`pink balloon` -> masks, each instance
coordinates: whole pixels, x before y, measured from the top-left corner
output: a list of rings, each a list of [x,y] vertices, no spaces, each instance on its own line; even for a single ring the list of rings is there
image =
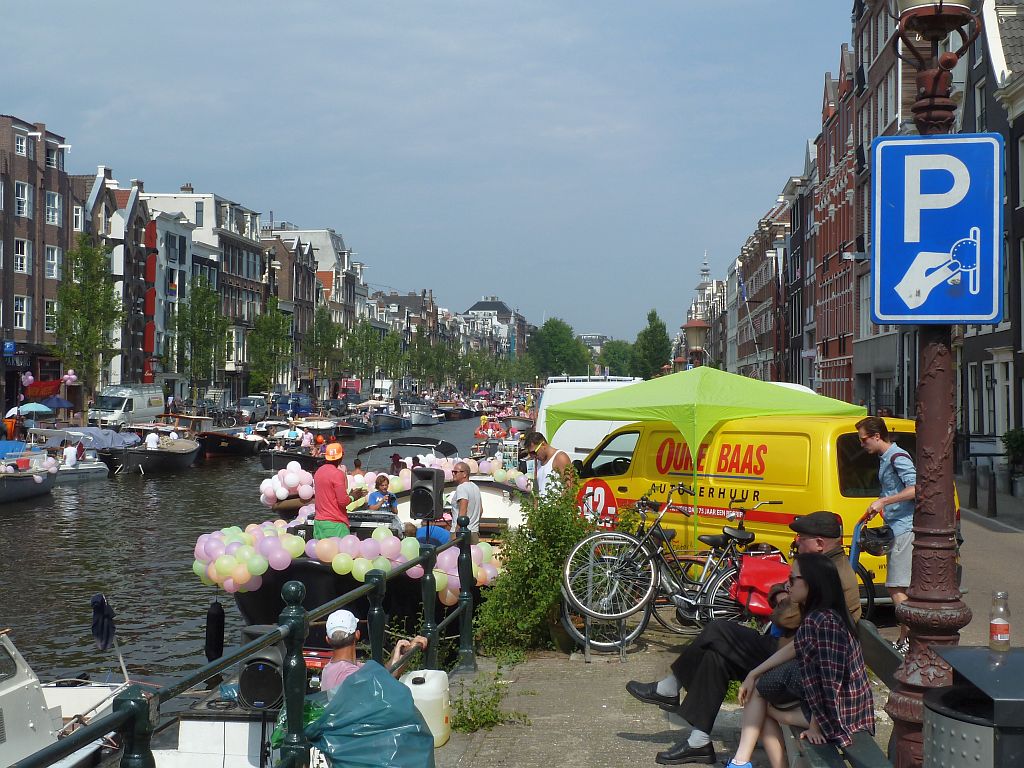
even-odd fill
[[[472,562],[477,565],[482,564],[483,560],[483,552],[481,548],[477,545],[471,545],[471,554]]]
[[[73,369],[68,369],[67,374],[73,376],[76,374],[75,370]]]
[[[232,555],[242,546],[242,542],[234,541],[226,546],[225,550],[225,554]]]
[[[457,574],[449,574],[448,580],[447,589],[456,592],[458,592],[461,586],[461,582]]]
[[[372,472],[367,472],[364,476],[365,482],[369,488],[373,488],[378,473]]]
[[[440,553],[437,557],[437,567],[446,572],[453,572],[457,570],[458,554],[458,550],[454,548],[450,548]]]
[[[384,539],[379,543],[380,555],[392,560],[401,553],[401,541],[395,536],[391,536]]]
[[[274,552],[282,549],[280,542],[277,537],[266,537],[259,541],[257,548],[260,554],[269,559],[270,555]]]
[[[313,474],[307,471],[302,471],[301,476],[301,480],[302,484],[308,485],[312,485],[313,481]]]
[[[528,489],[529,480],[525,475],[521,475],[516,478],[515,483],[520,490],[525,491]]]
[[[255,575],[243,586],[249,591],[254,591],[259,589],[262,585],[263,578],[259,575]]]
[[[209,560],[213,560],[225,553],[225,547],[222,541],[216,538],[212,538],[211,540],[208,540],[204,548],[206,554]]]
[[[234,593],[238,591],[238,587],[235,583],[233,579],[229,577],[224,580],[222,586],[226,592],[230,593]]]
[[[305,484],[299,486],[298,491],[298,495],[300,499],[307,501],[314,497],[314,490],[312,486],[313,485]]]
[[[488,578],[488,582],[492,581],[496,578],[498,574],[498,570],[496,566],[492,563],[488,562],[489,563],[484,563],[481,567],[483,571],[487,574]]]
[[[446,468],[443,470],[444,474],[444,478],[447,483],[453,480],[453,472],[451,468]]]
[[[359,556],[360,550],[360,540],[355,534],[349,534],[342,538],[339,548],[340,552],[346,553],[354,557]]]
[[[406,573],[410,578],[415,579],[420,579],[424,574],[424,568],[420,565],[416,565],[409,569]]]
[[[270,567],[277,571],[281,571],[287,568],[290,564],[292,559],[289,553],[282,548],[278,547],[271,552],[267,557]]]
[[[305,549],[305,553],[307,557],[312,558],[316,558],[316,547],[317,539],[311,539],[306,542]]]
[[[362,540],[359,545],[359,555],[369,560],[372,560],[381,555],[381,549],[378,541],[369,537],[368,539]]]

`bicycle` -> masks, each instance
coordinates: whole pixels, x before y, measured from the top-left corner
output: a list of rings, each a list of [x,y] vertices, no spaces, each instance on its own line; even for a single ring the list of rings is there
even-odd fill
[[[860,580],[862,585],[861,608],[861,619],[872,620],[875,608],[875,589],[873,581],[874,574],[859,563],[860,549],[860,534],[863,527],[868,521],[870,513],[865,513],[854,526],[849,553],[849,559],[856,575]]]
[[[662,529],[661,521],[670,509],[691,517],[693,511],[671,503],[674,492],[693,494],[692,490],[681,483],[671,486],[664,506],[644,495],[635,505],[642,518],[637,537],[618,531],[604,531],[591,534],[576,544],[570,552],[563,570],[563,591],[572,608],[602,622],[617,621],[649,608],[660,622],[673,631],[684,631],[691,623],[698,627],[716,619],[742,619],[747,610],[729,594],[738,577],[740,553],[754,541],[754,534],[742,529],[743,510],[735,510],[729,520],[740,518],[740,527],[724,526],[721,535],[701,535],[697,539],[711,548],[703,554],[678,556],[671,544],[676,529]],[[645,532],[647,512],[660,510],[657,518]]]

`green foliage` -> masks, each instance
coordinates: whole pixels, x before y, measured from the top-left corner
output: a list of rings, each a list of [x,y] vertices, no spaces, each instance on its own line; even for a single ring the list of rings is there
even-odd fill
[[[373,378],[379,367],[380,355],[379,355],[382,338],[381,331],[368,320],[363,320],[357,324],[343,336],[341,360],[343,368],[359,378]]]
[[[626,376],[631,375],[633,368],[633,345],[628,342],[620,340],[608,340],[602,347],[598,360],[601,365],[608,368],[608,374],[616,376]]]
[[[85,235],[80,235],[76,245],[64,255],[63,280],[58,289],[54,352],[62,361],[65,367],[77,371],[87,391],[93,392],[98,381],[100,367],[111,359],[119,351],[113,348],[111,337],[123,318],[121,303],[110,269],[109,250],[92,244]]]
[[[550,625],[556,620],[558,603],[561,598],[561,572],[570,550],[593,527],[580,514],[576,503],[577,485],[573,482],[557,485],[540,499],[524,498],[525,522],[518,528],[509,532],[503,540],[502,558],[506,568],[490,590],[478,613],[477,626],[484,647],[492,654],[547,646],[550,642]]]
[[[303,353],[309,366],[316,369],[321,377],[332,377],[336,370],[340,352],[338,348],[342,330],[340,326],[332,320],[328,308],[321,304],[315,310],[312,325],[303,342]]]
[[[559,318],[550,318],[529,339],[529,351],[537,371],[541,376],[560,375],[585,375],[589,372],[590,356],[588,348],[577,338],[571,326]]]
[[[188,374],[193,395],[200,381],[213,381],[216,368],[223,368],[227,344],[228,320],[220,311],[221,302],[219,294],[202,275],[191,278],[188,300],[180,304],[176,325],[178,336],[178,370]]]
[[[628,506],[619,510],[617,514],[616,530],[633,535],[635,535],[639,529],[640,521],[640,515],[635,506]]]
[[[660,319],[656,310],[652,309],[648,314],[647,319],[648,324],[638,335],[634,344],[634,374],[648,379],[661,373],[662,366],[668,363],[671,353],[671,343],[665,323]]]
[[[379,344],[378,352],[379,370],[384,374],[384,378],[397,379],[401,377],[405,364],[406,357],[402,349],[402,339],[396,331],[390,331]]]
[[[255,319],[253,329],[249,332],[247,341],[251,374],[250,387],[253,391],[274,390],[281,379],[282,371],[290,367],[292,356],[291,316],[279,311],[278,298],[272,297],[268,302],[266,312],[259,314]]]
[[[730,703],[738,703],[738,692],[742,681],[732,680],[729,683],[724,701]]]
[[[453,730],[461,732],[474,732],[482,729],[489,730],[494,727],[508,723],[530,724],[529,718],[523,713],[503,710],[501,705],[507,693],[500,669],[492,675],[480,674],[471,684],[462,683],[459,695],[452,699],[452,719],[451,723]]]
[[[1024,429],[1019,428],[1015,428],[1007,431],[1002,437],[1010,466],[1019,468],[1024,464]]]

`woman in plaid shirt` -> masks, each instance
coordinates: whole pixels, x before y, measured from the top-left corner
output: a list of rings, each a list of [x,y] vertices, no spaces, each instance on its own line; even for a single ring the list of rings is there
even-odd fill
[[[741,737],[736,756],[728,763],[735,768],[748,766],[759,736],[773,768],[786,765],[785,746],[780,723],[806,728],[800,736],[815,744],[829,743],[842,747],[852,744],[852,734],[861,731],[874,732],[874,708],[863,653],[846,606],[842,585],[833,562],[821,554],[801,554],[795,558],[789,580],[790,599],[802,606],[803,618],[793,643],[786,645],[748,675],[739,692],[739,700],[744,707]],[[757,679],[767,671],[795,658],[799,665],[800,708],[781,710],[767,704],[756,691]]]

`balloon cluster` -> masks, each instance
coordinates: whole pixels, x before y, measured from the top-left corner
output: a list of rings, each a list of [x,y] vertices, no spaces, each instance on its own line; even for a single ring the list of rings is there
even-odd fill
[[[312,499],[314,495],[313,474],[303,469],[298,461],[291,461],[273,477],[263,480],[260,485],[261,503],[267,506],[271,506],[277,502],[295,496],[305,501]]]
[[[31,371],[26,371],[21,375],[20,380],[23,387],[27,387],[34,383],[35,379]]]
[[[56,459],[48,456],[42,462],[42,466],[49,474],[56,474],[58,471],[58,463]],[[19,471],[17,467],[12,464],[0,463],[0,474],[12,474]],[[37,473],[32,476],[33,480],[36,484],[41,484],[44,480],[42,473]]]
[[[368,472],[362,475],[348,475],[348,486],[350,490],[357,489],[366,489],[371,492],[375,489],[376,480],[380,476],[386,476],[389,480],[388,492],[397,493],[411,487],[412,477],[410,469],[406,468],[400,471],[398,475],[390,475],[386,473]]]
[[[387,526],[378,526],[369,538],[361,540],[354,534],[306,541],[299,536],[289,533],[288,528],[303,524],[312,512],[311,505],[305,505],[291,524],[280,519],[247,526],[244,531],[236,525],[199,536],[195,544],[192,570],[205,585],[217,584],[230,593],[257,590],[262,584],[262,576],[270,569],[283,572],[295,559],[303,556],[327,564],[339,575],[351,575],[356,581],[363,582],[370,569],[389,573],[395,567],[420,556],[420,542],[412,536],[399,540]],[[458,574],[458,549],[451,548],[439,554],[434,572],[436,590],[443,605],[455,605],[461,585]],[[471,547],[474,577],[478,586],[488,586],[499,574],[490,544],[483,542]],[[423,578],[424,568],[418,564],[405,572],[412,579]]]
[[[61,378],[64,383],[70,385],[77,383],[78,377],[73,369],[69,369]]]

